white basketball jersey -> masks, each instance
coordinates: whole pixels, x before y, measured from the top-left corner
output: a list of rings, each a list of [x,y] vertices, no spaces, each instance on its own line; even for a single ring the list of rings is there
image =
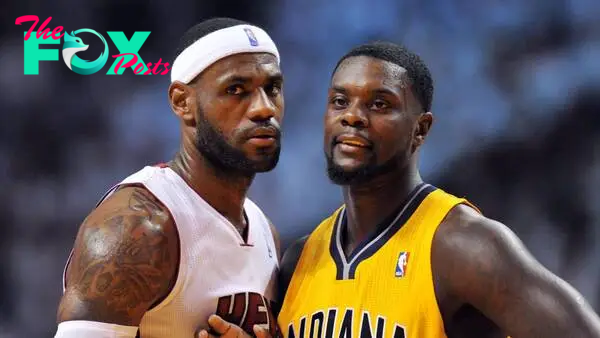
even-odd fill
[[[269,223],[262,211],[250,200],[246,199],[244,207],[248,220],[248,240],[246,244],[235,227],[223,216],[191,189],[181,177],[168,167],[153,167],[147,166],[124,180],[108,192],[106,198],[120,185],[141,184],[168,208],[174,219],[179,236],[180,246],[180,260],[176,283],[167,297],[143,316],[139,329],[141,338],[193,338],[200,329],[207,328],[207,319],[212,314],[217,314],[251,332],[254,324],[268,325],[272,330],[276,330],[276,320],[271,309],[276,295],[276,278],[278,266],[277,252]]]

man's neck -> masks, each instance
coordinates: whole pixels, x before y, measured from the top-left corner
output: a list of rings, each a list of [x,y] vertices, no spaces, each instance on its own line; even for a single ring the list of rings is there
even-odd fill
[[[187,184],[209,204],[226,218],[242,232],[246,224],[244,216],[243,205],[249,188],[252,182],[254,176],[246,176],[239,174],[224,173],[203,157],[199,151],[194,147],[184,145],[173,160],[169,165],[173,170],[185,180]]]
[[[351,252],[359,243],[372,234],[383,221],[406,200],[409,195],[422,181],[415,164],[411,163],[405,170],[388,173],[380,176],[360,185],[345,186],[343,189],[344,202],[346,207],[347,223],[347,239],[345,247]]]

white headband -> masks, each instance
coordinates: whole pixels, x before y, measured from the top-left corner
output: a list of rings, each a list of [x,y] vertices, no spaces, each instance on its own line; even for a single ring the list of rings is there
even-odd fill
[[[171,82],[180,81],[187,84],[209,66],[215,62],[225,57],[236,54],[243,53],[253,53],[262,52],[274,54],[279,64],[279,54],[276,45],[265,31],[258,27],[250,25],[236,25],[210,33],[196,41],[184,50],[176,59],[173,64],[171,72]]]

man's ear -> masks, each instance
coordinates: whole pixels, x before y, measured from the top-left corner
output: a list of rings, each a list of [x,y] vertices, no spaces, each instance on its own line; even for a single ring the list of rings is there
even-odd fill
[[[415,149],[423,144],[429,132],[433,122],[433,115],[431,112],[427,112],[420,115],[417,122],[417,126],[415,131],[414,140]]]
[[[174,81],[169,87],[168,92],[170,105],[174,113],[187,125],[195,125],[196,123],[195,111],[196,113],[198,104],[196,94],[194,88],[179,81]]]

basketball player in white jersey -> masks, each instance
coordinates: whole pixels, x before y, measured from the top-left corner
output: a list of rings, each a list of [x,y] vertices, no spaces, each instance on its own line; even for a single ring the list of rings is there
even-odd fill
[[[180,120],[182,139],[180,150],[170,163],[158,166],[147,166],[128,177],[111,189],[82,223],[64,273],[64,294],[59,304],[56,338],[157,338],[162,337],[191,338],[202,329],[209,329],[208,315],[216,313],[250,332],[258,324],[278,336],[276,321],[271,310],[274,302],[279,253],[277,235],[265,215],[246,195],[255,173],[270,171],[277,165],[280,149],[280,125],[283,114],[282,78],[277,48],[267,33],[258,27],[234,19],[216,18],[196,25],[185,34],[171,72],[171,84],[168,91],[171,107]]]

